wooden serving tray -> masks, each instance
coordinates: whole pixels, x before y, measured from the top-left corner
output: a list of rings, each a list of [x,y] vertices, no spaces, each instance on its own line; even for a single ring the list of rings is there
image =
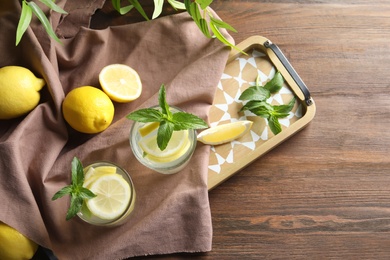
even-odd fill
[[[213,104],[210,110],[210,120],[211,126],[242,120],[250,120],[254,122],[250,132],[239,139],[219,146],[212,146],[209,159],[208,188],[210,190],[218,185],[264,154],[272,149],[303,128],[313,119],[316,109],[315,104],[307,88],[277,46],[267,39],[260,36],[252,36],[236,46],[248,54],[243,54],[233,49],[228,59],[227,64],[219,82]],[[267,100],[273,104],[287,104],[294,95],[297,101],[289,116],[278,120],[282,126],[282,132],[275,136],[270,130],[265,119],[248,112],[238,112],[244,103],[238,99],[241,93],[247,88],[254,85],[258,74],[263,85],[274,76],[276,71],[280,72],[285,80],[283,88]]]

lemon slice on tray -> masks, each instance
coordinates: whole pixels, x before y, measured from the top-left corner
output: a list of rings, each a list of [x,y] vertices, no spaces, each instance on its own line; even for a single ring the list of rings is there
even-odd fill
[[[213,145],[217,145],[227,143],[239,138],[243,136],[248,133],[252,126],[253,122],[248,120],[244,120],[240,121],[224,124],[209,128],[203,131],[197,136],[197,140],[205,144]]]
[[[126,65],[122,64],[112,64],[103,68],[99,74],[99,81],[104,92],[113,100],[117,102],[124,103],[132,101],[136,99],[141,95],[142,89],[142,84],[138,73],[132,68]]]
[[[96,216],[102,219],[115,219],[119,217],[124,213],[128,206],[131,196],[131,190],[129,185],[121,175],[115,174],[106,174],[108,173],[102,175],[97,178],[90,184],[89,189],[98,196],[93,198],[86,201],[87,206],[91,213]]]

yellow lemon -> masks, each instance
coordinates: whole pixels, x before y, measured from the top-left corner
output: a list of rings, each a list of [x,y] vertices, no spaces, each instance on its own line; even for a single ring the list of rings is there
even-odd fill
[[[2,222],[0,222],[0,259],[14,260],[18,260],[31,259],[34,255],[37,250],[38,246],[37,244],[23,235],[13,228]]]
[[[217,145],[229,142],[239,138],[246,134],[250,130],[253,123],[252,121],[245,120],[224,124],[209,128],[203,131],[197,136],[197,140],[205,144],[213,145]]]
[[[100,89],[90,86],[83,86],[74,89],[68,93],[63,102],[62,109],[64,117],[71,127],[80,132],[91,134],[97,133],[105,130],[112,122],[114,115],[114,105],[108,96]]]
[[[95,179],[88,187],[96,196],[96,197],[87,200],[86,203],[88,208],[92,214],[102,219],[115,219],[121,216],[126,210],[129,204],[131,196],[131,191],[130,186],[122,176],[118,174],[104,174]]]
[[[26,114],[32,110],[38,105],[40,98],[40,91],[46,83],[43,79],[36,77],[29,69],[18,66],[8,66],[0,68],[0,119],[12,119]]]
[[[103,68],[99,74],[99,81],[104,92],[113,100],[117,102],[124,103],[132,101],[136,99],[141,95],[142,89],[142,84],[139,76],[137,72],[132,68],[126,65],[122,64],[112,64]]]

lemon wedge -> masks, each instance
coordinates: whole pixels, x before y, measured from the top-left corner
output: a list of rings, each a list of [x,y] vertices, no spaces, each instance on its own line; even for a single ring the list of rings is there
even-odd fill
[[[239,138],[243,136],[248,133],[252,126],[253,122],[248,120],[239,121],[225,124],[224,124],[209,128],[203,131],[197,136],[197,140],[205,144],[213,145],[217,145],[227,143]]]
[[[184,130],[180,131],[174,131],[170,140],[166,148],[162,152],[157,144],[157,134],[149,135],[147,137],[143,138],[139,141],[139,145],[144,152],[148,155],[150,159],[161,162],[168,162],[178,158],[184,153],[185,153],[187,145],[189,142],[188,134],[188,130]]]
[[[113,100],[117,102],[124,103],[132,101],[136,99],[141,95],[142,89],[142,84],[138,73],[132,68],[126,65],[122,64],[112,64],[103,68],[99,74],[99,81],[102,88],[105,93]]]
[[[131,196],[131,190],[129,185],[121,175],[115,174],[105,174],[98,177],[90,184],[89,189],[98,196],[93,198],[86,201],[87,206],[91,213],[97,217],[101,219],[115,219],[121,216],[126,210],[129,204]]]

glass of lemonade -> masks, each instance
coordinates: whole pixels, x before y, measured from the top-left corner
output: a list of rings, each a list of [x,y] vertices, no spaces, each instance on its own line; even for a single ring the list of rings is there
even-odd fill
[[[83,186],[89,189],[97,195],[96,197],[84,201],[81,211],[77,213],[78,217],[84,221],[90,224],[102,226],[109,226],[122,224],[134,209],[136,195],[132,179],[126,170],[113,163],[107,162],[96,162],[84,168],[84,173],[85,177]]]
[[[158,122],[145,123],[139,122],[134,122],[130,132],[130,136],[129,139],[131,148],[135,156],[143,165],[160,173],[167,174],[171,174],[176,173],[183,169],[189,162],[195,150],[197,141],[196,136],[196,130],[192,129],[178,131],[174,131],[170,140],[166,148],[162,152],[157,145],[157,131],[159,126]],[[183,111],[180,109],[171,105],[170,110],[173,113]],[[159,109],[159,106],[154,106],[153,109]]]

